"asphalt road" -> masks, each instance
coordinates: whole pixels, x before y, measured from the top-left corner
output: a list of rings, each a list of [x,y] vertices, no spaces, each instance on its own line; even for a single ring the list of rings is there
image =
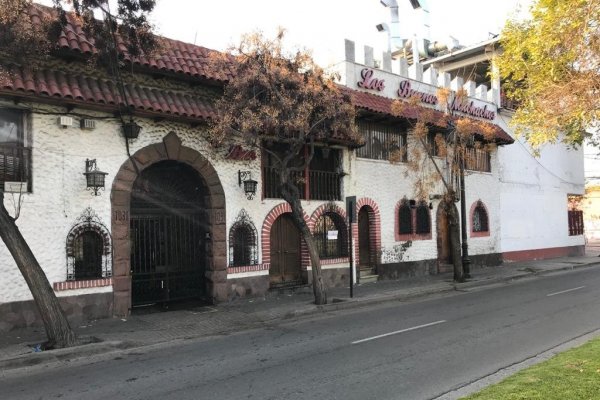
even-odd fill
[[[191,399],[378,399],[430,399],[600,327],[600,268],[590,268],[517,283],[409,303],[394,302],[366,309],[339,312],[322,317],[272,325],[263,329],[126,353],[106,359],[90,359],[72,366],[68,363],[6,374],[0,382],[0,399]]]

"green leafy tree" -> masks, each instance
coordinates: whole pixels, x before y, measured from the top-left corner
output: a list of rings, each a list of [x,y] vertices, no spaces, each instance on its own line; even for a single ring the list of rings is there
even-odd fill
[[[523,21],[512,20],[507,23],[502,33],[501,44],[504,52],[496,59],[500,75],[505,79],[504,86],[507,95],[519,104],[512,121],[516,133],[523,135],[534,148],[548,142],[552,143],[560,141],[573,145],[581,144],[585,136],[585,131],[598,125],[600,114],[600,14],[600,0],[538,0],[530,7],[531,17]]]

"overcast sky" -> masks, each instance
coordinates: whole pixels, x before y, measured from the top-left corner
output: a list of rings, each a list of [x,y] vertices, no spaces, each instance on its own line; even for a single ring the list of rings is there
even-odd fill
[[[324,66],[342,60],[345,37],[355,41],[358,46],[366,44],[376,47],[376,53],[387,48],[387,34],[377,32],[375,25],[390,21],[390,12],[377,0],[215,0],[211,1],[195,0],[159,0],[152,17],[160,34],[169,37],[219,50],[225,50],[229,44],[238,42],[241,34],[258,30],[272,36],[278,26],[284,27],[288,32],[287,44],[293,47],[299,45],[313,50],[316,60]],[[526,9],[532,0],[429,0],[431,35],[433,40],[442,40],[450,34],[466,45],[486,40],[490,35],[499,33],[508,16],[520,5]],[[412,34],[422,18],[412,10],[409,0],[398,0],[401,26],[404,35]]]

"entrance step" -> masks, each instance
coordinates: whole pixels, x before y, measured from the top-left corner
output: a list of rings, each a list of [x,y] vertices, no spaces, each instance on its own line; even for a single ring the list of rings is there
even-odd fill
[[[367,283],[377,282],[378,280],[378,275],[372,275],[374,274],[368,275],[362,275],[361,273],[360,280],[360,284]]]
[[[439,263],[438,266],[438,273],[444,273],[453,272],[453,268],[454,268],[453,264],[443,263]]]
[[[369,267],[360,267],[359,271],[359,275],[361,278],[365,276],[369,276],[374,275],[374,273],[373,268]]]

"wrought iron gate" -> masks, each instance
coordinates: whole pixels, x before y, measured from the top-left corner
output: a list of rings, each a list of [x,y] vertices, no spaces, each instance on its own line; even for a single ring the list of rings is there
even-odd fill
[[[204,188],[198,181],[194,171],[187,171],[189,167],[166,163],[148,171],[144,171],[134,186],[130,225],[131,244],[132,306],[205,297],[206,289],[204,274],[206,261],[205,240],[207,229],[207,216],[203,206]]]

